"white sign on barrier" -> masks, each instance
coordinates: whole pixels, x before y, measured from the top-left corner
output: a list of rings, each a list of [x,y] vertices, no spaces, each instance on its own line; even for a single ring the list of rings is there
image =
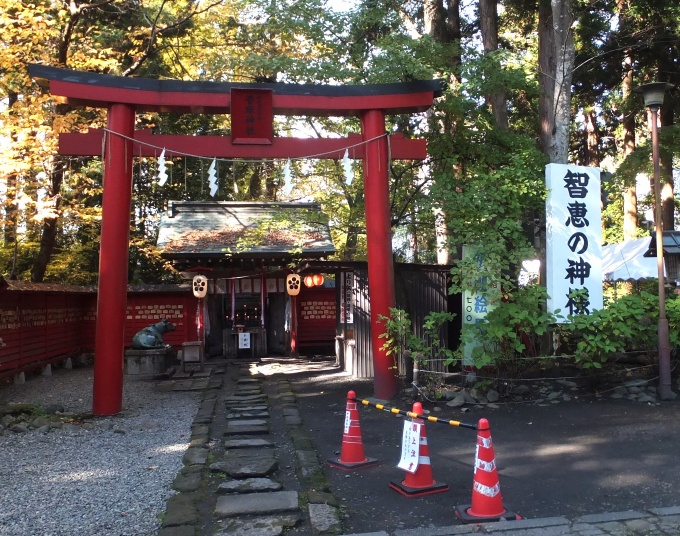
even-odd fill
[[[410,421],[404,421],[404,425],[402,437],[402,448],[401,457],[397,467],[411,473],[415,473],[418,467],[420,450],[420,443],[421,423]]]

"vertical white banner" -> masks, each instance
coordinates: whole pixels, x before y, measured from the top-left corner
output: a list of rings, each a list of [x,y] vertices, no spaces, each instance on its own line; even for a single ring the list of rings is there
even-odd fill
[[[548,311],[553,312],[559,309],[562,316],[588,314],[603,307],[602,278],[602,245],[600,172],[598,168],[553,164],[546,165],[546,184],[548,191],[546,206],[546,280],[549,298],[547,303]],[[584,290],[578,298],[569,295],[578,290]]]

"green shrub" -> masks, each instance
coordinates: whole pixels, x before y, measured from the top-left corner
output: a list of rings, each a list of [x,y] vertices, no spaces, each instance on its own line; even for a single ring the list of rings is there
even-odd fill
[[[520,375],[528,368],[529,362],[524,358],[540,356],[542,352],[541,345],[545,335],[558,318],[555,314],[548,313],[543,306],[547,297],[545,288],[538,285],[528,285],[516,288],[512,294],[505,294],[504,300],[498,303],[487,314],[485,322],[464,326],[463,343],[475,345],[472,354],[473,367],[479,369],[493,365],[499,372],[514,377]]]
[[[584,368],[600,368],[617,353],[629,351],[653,351],[657,345],[658,297],[646,292],[642,292],[638,295],[627,295],[609,304],[607,308],[594,311],[589,315],[577,315],[569,317],[570,323],[563,326],[575,343],[574,358],[575,362]]]

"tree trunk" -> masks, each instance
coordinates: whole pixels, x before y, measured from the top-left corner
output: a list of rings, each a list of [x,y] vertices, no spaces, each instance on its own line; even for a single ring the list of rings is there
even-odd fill
[[[361,232],[365,233],[365,227],[361,227],[355,223],[357,219],[355,216],[357,212],[357,207],[363,205],[364,198],[363,195],[363,189],[360,189],[355,198],[353,197],[347,191],[345,194],[349,209],[347,233],[347,237],[344,254],[342,255],[343,260],[351,260],[355,258],[357,251],[359,241],[358,238]]]
[[[550,162],[567,164],[569,149],[569,128],[571,120],[571,85],[575,55],[575,49],[571,25],[573,21],[572,0],[552,0],[552,12],[554,32],[555,62],[555,82],[553,90],[553,115],[554,119],[553,126],[553,135],[549,151]]]
[[[17,175],[11,172],[6,179],[6,196],[4,209],[5,215],[5,219],[3,231],[4,241],[5,246],[15,245],[17,240],[16,231],[18,220],[18,211],[16,201]],[[18,93],[11,91],[8,94],[7,108],[10,114],[13,106],[18,101]],[[12,142],[16,142],[16,135],[12,134]],[[13,267],[16,263],[16,259],[14,259]],[[17,274],[10,273],[10,277]]]
[[[353,260],[357,252],[358,240],[358,236],[361,229],[355,225],[349,225],[347,231],[347,236],[344,253],[342,257],[343,260]]]
[[[573,20],[572,5],[573,0],[539,0],[539,70],[538,77],[540,89],[539,106],[539,147],[548,156],[551,163],[567,164],[568,160],[569,138],[569,127],[571,119],[571,84],[575,53],[573,37],[571,26]]]
[[[623,236],[624,240],[631,240],[637,238],[638,217],[636,184],[632,183],[626,188],[623,195]],[[622,144],[624,157],[632,153],[635,149],[635,130],[636,126],[635,117],[635,113],[626,108],[622,122],[623,136]],[[624,102],[627,102],[632,92],[633,82],[633,59],[630,50],[627,50],[622,64],[623,70],[622,86]],[[622,15],[621,21],[622,27],[626,22],[625,11],[621,2],[619,2],[619,11]]]
[[[460,0],[449,0],[447,9],[444,5],[443,0],[424,0],[424,16],[425,32],[433,37],[435,41],[442,43],[460,43],[461,35]],[[437,264],[449,264],[448,233],[445,212],[439,207],[433,207],[435,219],[435,231],[437,247]],[[452,55],[448,62],[451,72],[449,78],[451,85],[457,85],[459,80],[459,71],[462,61],[459,46],[458,53]],[[443,116],[439,125],[439,129],[448,133],[455,134],[457,126],[454,120],[449,117]],[[437,123],[431,119],[430,124],[432,129],[435,130]],[[455,170],[452,170],[452,179],[455,175]],[[430,110],[430,114],[434,113]]]
[[[479,0],[479,17],[484,51],[486,54],[495,52],[498,48],[498,35],[497,4],[497,0]],[[486,100],[492,111],[496,124],[499,129],[508,130],[508,118],[506,92],[501,88],[493,91],[486,95]]]
[[[554,54],[554,36],[552,20],[553,17],[550,0],[539,0],[538,7],[538,70],[537,77],[539,85],[538,111],[539,117],[539,138],[538,143],[540,150],[548,156],[553,134],[554,120],[553,111],[555,59]]]
[[[585,165],[591,167],[600,167],[600,162],[599,146],[600,140],[600,133],[597,125],[595,112],[591,108],[585,115],[586,145],[586,152]]]
[[[46,195],[47,199],[51,200],[52,206],[50,211],[52,215],[43,219],[42,232],[39,251],[34,261],[31,271],[31,282],[43,282],[47,266],[52,256],[56,242],[58,227],[58,216],[60,205],[61,191],[61,187],[66,166],[64,159],[60,157],[55,157],[50,175],[51,182],[49,190]]]

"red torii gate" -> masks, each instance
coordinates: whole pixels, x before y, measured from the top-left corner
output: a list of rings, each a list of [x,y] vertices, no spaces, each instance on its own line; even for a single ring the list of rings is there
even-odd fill
[[[390,136],[389,152],[385,123],[386,114],[425,112],[442,93],[443,83],[437,80],[360,86],[338,86],[282,83],[256,84],[196,82],[119,77],[31,64],[28,72],[36,79],[49,81],[50,92],[75,106],[107,107],[107,137],[102,130],[60,134],[59,154],[74,156],[101,156],[104,141],[104,180],[95,349],[93,412],[97,415],[114,415],[122,410],[125,319],[133,156],[156,156],[157,147],[165,147],[167,157],[189,154],[202,157],[255,158],[293,158],[313,155],[317,158],[342,159],[346,147],[362,143],[353,149],[351,157],[364,160],[369,292],[372,328],[378,330],[381,316],[389,317],[389,309],[395,305],[389,197],[389,159],[426,159],[425,140]],[[244,98],[239,92],[257,91],[267,91],[266,102],[270,115],[352,116],[361,118],[362,134],[340,139],[254,138],[250,141],[226,136],[182,136],[154,135],[147,131],[135,131],[136,111],[218,114],[232,114],[232,134],[236,127],[232,102]],[[398,391],[397,376],[379,338],[372,336],[375,397],[390,400]]]

